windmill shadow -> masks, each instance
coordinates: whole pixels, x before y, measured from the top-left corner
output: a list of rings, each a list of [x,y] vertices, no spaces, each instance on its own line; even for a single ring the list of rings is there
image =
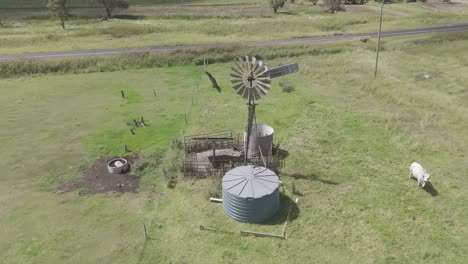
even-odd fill
[[[287,150],[283,149],[281,149],[279,144],[275,145],[274,144],[272,154],[278,158],[282,160],[286,159],[289,155],[289,152]]]
[[[422,189],[425,191],[430,194],[431,194],[432,197],[438,196],[439,194],[439,193],[434,187],[431,183],[432,182],[426,182],[426,184],[424,188]]]
[[[338,185],[338,183],[337,182],[321,178],[323,177],[313,173],[311,173],[307,175],[295,173],[296,174],[287,174],[285,175],[296,179],[303,179],[313,181],[317,181],[325,184],[332,185]]]

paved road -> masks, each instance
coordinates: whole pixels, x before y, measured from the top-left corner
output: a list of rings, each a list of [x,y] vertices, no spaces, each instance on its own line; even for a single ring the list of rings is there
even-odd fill
[[[16,54],[0,55],[0,60],[5,60],[17,58],[50,58],[78,57],[91,56],[103,56],[116,55],[137,52],[143,52],[147,51],[152,52],[167,52],[182,49],[218,47],[226,46],[234,44],[252,46],[269,46],[274,45],[297,44],[317,43],[326,42],[333,42],[346,40],[350,40],[367,37],[368,38],[373,38],[377,37],[377,33],[361,33],[359,34],[349,34],[329,36],[319,37],[302,38],[275,40],[244,42],[233,43],[213,44],[178,45],[157,46],[147,47],[92,50],[63,51],[59,52],[26,53]],[[420,34],[438,32],[447,32],[468,30],[468,24],[458,24],[452,25],[435,26],[394,31],[382,32],[382,37],[388,37]]]

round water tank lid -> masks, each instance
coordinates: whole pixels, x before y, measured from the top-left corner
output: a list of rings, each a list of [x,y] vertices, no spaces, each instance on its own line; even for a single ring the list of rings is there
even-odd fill
[[[259,167],[251,165],[243,166],[237,167],[227,172],[223,178],[222,189],[240,198],[260,198],[264,196],[272,194],[279,186],[279,178],[274,172],[264,167]]]

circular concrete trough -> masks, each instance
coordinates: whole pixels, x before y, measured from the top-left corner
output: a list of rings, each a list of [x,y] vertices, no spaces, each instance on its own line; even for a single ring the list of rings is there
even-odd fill
[[[224,212],[232,218],[239,221],[257,223],[266,221],[274,215],[279,208],[279,177],[272,171],[263,167],[258,167],[251,165],[237,167],[227,172],[223,178],[222,187]]]
[[[115,158],[108,162],[107,168],[108,166],[108,171],[112,174],[121,174],[127,172],[129,167],[127,160],[123,158]]]

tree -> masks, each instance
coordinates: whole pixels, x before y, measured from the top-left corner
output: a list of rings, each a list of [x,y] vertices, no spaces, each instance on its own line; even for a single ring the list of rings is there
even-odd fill
[[[335,13],[336,11],[343,10],[342,0],[323,0],[323,3],[326,8],[332,13]]]
[[[270,7],[274,10],[274,13],[277,13],[277,11],[279,8],[283,8],[287,0],[269,0]]]
[[[66,0],[48,0],[48,4],[47,6],[50,12],[54,15],[60,18],[62,28],[65,29],[65,18],[67,17],[68,13],[68,11],[66,7]]]
[[[112,13],[113,9],[118,8],[124,9],[128,9],[129,5],[129,4],[128,0],[95,0],[97,4],[99,4],[103,6],[106,12],[107,17],[110,17]]]

